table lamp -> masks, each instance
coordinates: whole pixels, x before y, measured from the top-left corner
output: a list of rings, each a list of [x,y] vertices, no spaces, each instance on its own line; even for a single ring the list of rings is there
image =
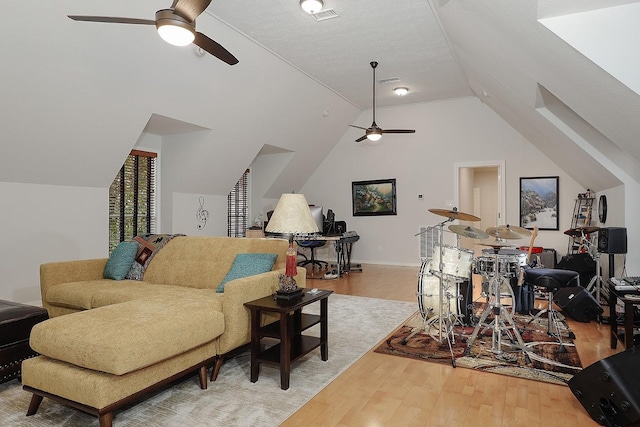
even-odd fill
[[[293,244],[294,236],[299,235],[317,233],[320,231],[313,218],[306,199],[303,194],[285,193],[280,198],[266,228],[266,232],[288,235],[289,243],[289,247],[287,251],[285,275],[280,275],[279,288],[275,295],[276,299],[293,299],[302,295],[302,289],[298,288],[294,278],[297,273],[297,254]]]

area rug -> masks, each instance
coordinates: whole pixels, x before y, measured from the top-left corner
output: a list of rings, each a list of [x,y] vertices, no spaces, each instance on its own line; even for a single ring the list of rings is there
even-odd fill
[[[368,351],[409,318],[416,308],[414,303],[332,294],[329,298],[329,359],[325,362],[321,361],[319,349],[293,363],[290,380],[290,388],[286,391],[281,389],[279,371],[276,366],[262,365],[257,383],[250,383],[250,355],[245,351],[224,364],[216,382],[209,382],[207,391],[199,388],[197,375],[193,375],[129,408],[115,413],[114,427],[142,426],[146,427],[177,426],[277,426],[297,410]],[[5,426],[48,427],[99,426],[97,418],[55,403],[45,397],[36,415],[25,417],[31,395],[23,390],[17,379],[0,385],[0,424]],[[313,304],[305,308],[305,312],[319,314],[319,304]],[[319,337],[319,325],[305,332]]]
[[[467,343],[474,331],[475,325],[466,326],[462,325],[454,327],[454,339],[452,345],[454,363],[444,332],[441,336],[436,321],[433,327],[426,326],[420,314],[416,313],[403,326],[393,333],[380,345],[376,348],[375,352],[452,365],[459,367],[479,370],[533,380],[565,385],[582,367],[580,359],[572,340],[573,334],[562,319],[561,327],[566,353],[559,352],[555,339],[547,335],[547,320],[544,315],[530,324],[531,315],[515,314],[514,320],[527,349],[528,359],[518,346],[511,345],[511,339],[505,334],[500,335],[501,339],[500,353],[491,350],[498,347],[492,343],[492,330],[481,327],[480,332],[469,349]],[[474,318],[476,322],[487,305],[475,302],[474,307]],[[517,341],[512,333],[513,342]],[[489,321],[494,317],[489,315]]]

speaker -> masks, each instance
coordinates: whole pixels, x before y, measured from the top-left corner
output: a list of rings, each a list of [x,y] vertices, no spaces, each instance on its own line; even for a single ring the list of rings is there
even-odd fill
[[[561,309],[565,315],[577,321],[587,323],[595,319],[603,313],[603,309],[593,296],[583,287],[566,287],[558,289],[552,299]]]
[[[580,276],[580,283],[583,287],[587,287],[594,275],[596,275],[596,263],[590,255],[585,253],[586,254],[569,254],[562,257],[556,268],[578,272]]]
[[[594,363],[575,374],[568,382],[569,387],[593,420],[604,426],[613,427],[622,427],[640,421],[640,372],[637,368],[640,364],[640,347],[634,347]]]
[[[623,227],[609,227],[607,228],[602,228],[598,230],[598,252],[602,253],[617,254],[627,254],[627,230]]]

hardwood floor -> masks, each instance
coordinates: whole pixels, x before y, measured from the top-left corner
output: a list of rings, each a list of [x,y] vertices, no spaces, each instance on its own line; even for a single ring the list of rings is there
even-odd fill
[[[422,361],[380,354],[371,350],[281,425],[285,427],[308,426],[493,426],[559,427],[582,426],[597,426],[574,396],[569,387],[544,383]],[[417,267],[363,265],[363,273],[352,272],[334,280],[318,280],[309,275],[307,286],[334,290],[336,293],[414,302],[418,284]],[[609,348],[609,327],[595,322],[583,323],[567,320],[577,337],[575,341],[583,367],[617,352]],[[316,269],[315,276],[321,277]]]

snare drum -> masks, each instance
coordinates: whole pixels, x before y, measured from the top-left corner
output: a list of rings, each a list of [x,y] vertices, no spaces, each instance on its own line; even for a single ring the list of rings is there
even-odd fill
[[[497,255],[498,267],[497,273],[504,276],[514,277],[518,275],[521,267],[525,266],[527,262],[527,253],[517,250],[501,249]],[[490,255],[490,252],[483,250],[483,256],[480,256],[474,260],[473,271],[477,274],[481,274],[487,276],[493,276],[495,273],[496,254]]]
[[[473,251],[467,249],[454,247],[447,245],[442,245],[442,254],[443,274],[463,279],[469,278],[471,274],[471,268],[473,260]],[[432,263],[430,272],[434,273],[439,272],[440,264],[440,247],[436,245],[433,249]]]

